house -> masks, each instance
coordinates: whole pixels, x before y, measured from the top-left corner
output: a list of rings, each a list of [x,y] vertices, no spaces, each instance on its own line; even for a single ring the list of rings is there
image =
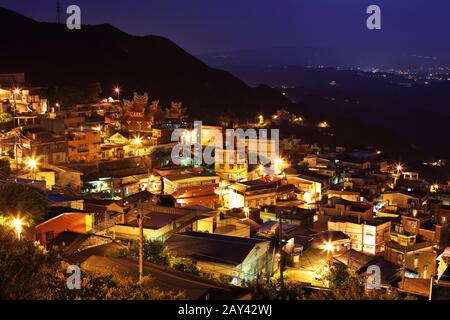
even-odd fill
[[[255,279],[259,276],[271,276],[273,272],[273,258],[269,249],[270,242],[258,239],[237,237],[206,233],[198,232],[186,232],[173,235],[166,243],[172,252],[178,256],[188,258],[195,262],[201,271],[217,277],[224,276],[230,278],[231,282],[236,284],[242,281],[250,281]]]
[[[240,182],[233,184],[228,187],[228,199],[226,200],[228,208],[244,208],[242,207],[255,208],[260,207],[266,205],[276,205],[276,195],[277,183],[273,183],[267,182],[260,180],[251,180],[253,181]]]
[[[407,209],[412,207],[419,206],[427,199],[427,194],[420,192],[409,191],[401,190],[391,190],[382,192],[381,197],[384,204],[390,206],[396,206],[402,209]]]
[[[369,221],[374,219],[374,209],[372,204],[363,202],[353,202],[338,198],[330,198],[327,203],[319,206],[319,220],[322,222],[327,220],[331,217],[344,217],[355,218]]]
[[[204,213],[194,209],[177,208],[160,206],[156,206],[150,203],[143,203],[142,208],[137,208],[124,213],[123,217],[119,216],[116,217],[116,224],[104,231],[110,235],[117,239],[128,240],[137,240],[139,235],[139,223],[137,219],[137,214],[141,209],[143,213],[143,229],[145,238],[151,240],[158,240],[165,241],[173,234],[180,231],[191,230],[198,231],[213,232],[213,220],[214,212]]]
[[[27,173],[19,175],[18,177],[24,179],[33,179],[37,181],[45,181],[46,188],[51,191],[55,186],[55,173],[54,171],[43,168],[39,168],[36,170],[32,171],[28,171]]]
[[[218,176],[223,180],[236,181],[246,180],[248,176],[248,164],[245,157],[245,154],[240,155],[239,151],[235,149],[231,150],[225,149],[220,149],[215,151],[215,171]]]
[[[330,177],[323,175],[313,171],[300,171],[300,173],[295,175],[287,175],[287,183],[292,184],[303,193],[303,200],[307,203],[311,203],[319,201],[322,199],[322,192],[327,189],[330,183]]]
[[[359,202],[361,199],[361,193],[357,191],[342,189],[344,190],[339,190],[329,189],[328,192],[328,198],[339,198],[352,202]]]
[[[415,273],[417,278],[430,279],[434,274],[437,256],[433,244],[407,232],[403,232],[391,231],[390,240],[386,242],[384,257],[385,260],[394,264],[400,267],[404,267],[414,273]]]
[[[219,177],[211,174],[206,174],[184,173],[185,174],[168,175],[163,177],[164,194],[173,196],[177,205],[181,207],[192,205],[201,205],[213,208],[215,207],[219,197],[215,192],[215,188],[219,186]]]
[[[40,242],[41,244],[46,245],[52,240],[64,231],[70,231],[80,233],[87,233],[92,230],[93,224],[92,219],[92,215],[79,210],[63,207],[50,207],[50,211],[46,218],[46,220],[35,227],[36,240]]]
[[[333,217],[328,222],[328,231],[340,231],[351,237],[351,249],[370,255],[376,255],[384,251],[386,241],[389,241],[389,237],[391,225],[391,221],[375,220],[367,221],[350,218],[343,218]]]
[[[101,137],[100,132],[94,128],[81,126],[74,128],[69,128],[69,132],[68,151],[68,158],[69,162],[74,163],[88,163],[97,162],[102,159],[101,152]]]
[[[332,231],[324,231],[317,234],[313,236],[314,240],[312,241],[311,248],[321,249],[325,251],[329,252],[329,254],[333,256],[342,254],[350,250],[351,246],[351,239],[348,235],[341,231],[336,231],[330,230]]]
[[[50,132],[37,129],[29,129],[24,133],[25,137],[21,141],[21,146],[18,150],[18,158],[22,160],[23,163],[26,159],[31,158],[39,159],[39,163],[44,164],[61,164],[67,162],[68,146],[66,138],[61,135],[54,134]]]
[[[279,215],[281,215],[282,222],[306,228],[312,228],[314,223],[314,216],[315,214],[313,210],[303,209],[296,207],[286,207],[268,206],[264,206],[260,208],[259,214],[259,218],[264,222],[273,221],[279,221]]]
[[[183,174],[168,175],[163,177],[164,190],[164,194],[171,194],[182,189],[196,187],[200,188],[206,186],[218,186],[219,182],[219,176],[211,174],[181,173]]]

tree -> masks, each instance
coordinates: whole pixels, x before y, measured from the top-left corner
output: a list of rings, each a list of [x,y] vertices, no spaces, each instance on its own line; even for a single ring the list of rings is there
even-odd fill
[[[0,212],[4,215],[10,217],[15,217],[19,215],[35,222],[41,221],[49,209],[47,197],[45,191],[39,189],[31,186],[13,183],[8,183],[0,185]]]
[[[143,252],[144,260],[151,263],[169,266],[171,257],[169,250],[162,241],[154,240],[144,240],[143,245]],[[137,242],[132,245],[130,252],[131,256],[137,259],[138,257],[138,244]]]
[[[59,252],[54,249],[47,251],[41,246],[28,241],[19,241],[5,231],[0,229],[0,272],[1,276],[0,287],[0,300],[20,300],[24,299],[39,300],[130,300],[183,299],[183,293],[165,292],[155,289],[152,279],[147,277],[140,284],[128,278],[108,273],[102,273],[82,272],[81,281],[81,288],[77,290],[68,290],[66,282],[66,272],[68,265],[65,261],[61,260]]]
[[[282,287],[279,278],[277,279],[271,279],[265,282],[262,282],[257,280],[247,284],[247,286],[252,293],[252,298],[256,300],[305,300],[307,297],[304,288],[302,284],[291,281],[285,281],[283,289]]]
[[[200,275],[201,273],[197,265],[188,259],[180,257],[178,257],[170,251],[168,247],[162,241],[156,240],[144,240],[143,245],[143,251],[144,261],[156,264],[167,266],[173,269],[194,275]],[[138,259],[138,243],[134,243],[130,249],[130,254],[134,259]]]
[[[13,121],[13,117],[8,113],[0,113],[0,124],[12,122],[10,121]]]
[[[364,279],[355,274],[349,272],[346,266],[338,264],[331,266],[329,273],[326,278],[329,282],[329,290],[324,290],[311,294],[309,298],[313,300],[395,300],[401,298],[396,294],[388,294],[383,289],[377,290],[367,290],[365,284]]]

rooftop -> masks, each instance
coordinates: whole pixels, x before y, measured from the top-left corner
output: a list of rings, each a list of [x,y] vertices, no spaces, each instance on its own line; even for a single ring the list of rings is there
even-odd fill
[[[170,249],[178,255],[195,259],[231,265],[235,266],[241,264],[252,250],[256,246],[265,241],[257,239],[237,237],[197,232],[184,232],[186,233],[175,234],[166,242]]]

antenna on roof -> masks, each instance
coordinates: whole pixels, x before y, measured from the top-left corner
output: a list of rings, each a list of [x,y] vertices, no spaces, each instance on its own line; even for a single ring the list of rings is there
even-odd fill
[[[61,23],[61,11],[60,0],[57,0],[56,3],[56,23],[59,24]]]

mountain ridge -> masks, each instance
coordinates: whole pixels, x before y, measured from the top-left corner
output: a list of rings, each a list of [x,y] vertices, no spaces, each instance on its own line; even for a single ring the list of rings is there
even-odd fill
[[[196,58],[168,39],[157,35],[138,36],[130,35],[109,24],[93,25],[83,25],[81,30],[69,30],[63,25],[45,22],[39,22],[4,8],[0,7],[0,27],[6,31],[4,41],[9,45],[0,51],[0,72],[25,72],[27,81],[34,85],[45,86],[70,84],[82,81],[97,81],[101,83],[103,92],[112,94],[112,88],[118,84],[123,88],[124,96],[130,96],[135,91],[148,91],[152,99],[159,99],[164,103],[168,103],[172,100],[182,101],[193,116],[217,116],[222,113],[244,118],[253,117],[255,112],[272,112],[279,108],[291,106],[291,102],[278,92],[266,86],[253,88],[227,71],[213,68]]]

